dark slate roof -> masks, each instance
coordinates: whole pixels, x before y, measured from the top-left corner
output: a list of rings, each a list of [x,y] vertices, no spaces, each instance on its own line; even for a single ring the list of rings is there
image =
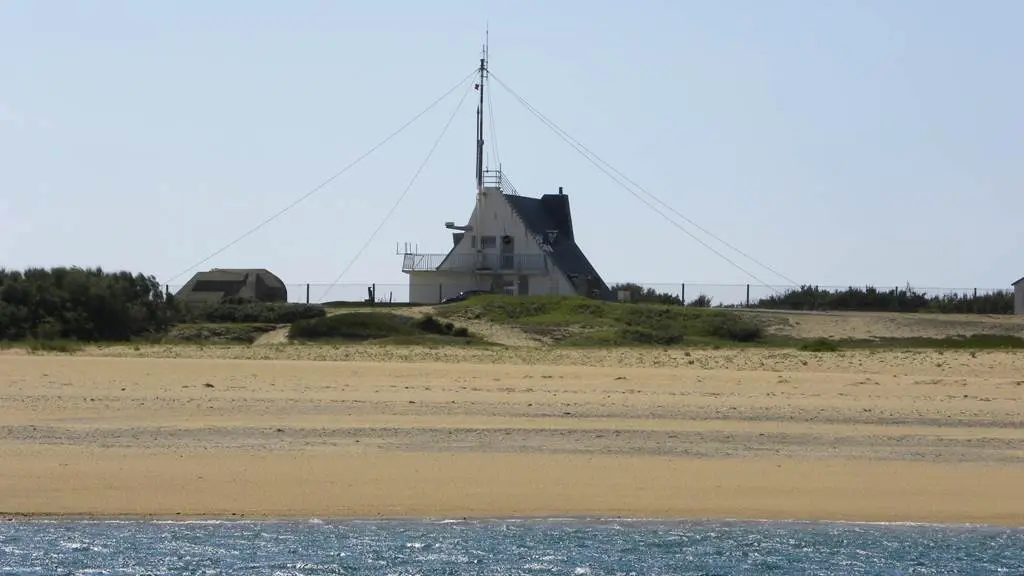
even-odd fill
[[[1019,284],[1024,283],[1024,277],[1023,277],[1014,282],[1010,285],[1015,286],[1016,286]]]
[[[614,296],[606,284],[575,241],[568,195],[561,194],[549,194],[536,198],[505,194],[504,198],[523,221],[527,229],[552,248],[548,253],[554,263],[563,273],[585,278],[589,277],[595,281],[600,292],[600,298],[611,300]],[[553,238],[548,232],[552,230],[556,231]]]

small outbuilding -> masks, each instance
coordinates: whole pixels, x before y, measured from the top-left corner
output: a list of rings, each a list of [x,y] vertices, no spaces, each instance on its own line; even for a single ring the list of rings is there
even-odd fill
[[[218,302],[226,298],[241,298],[267,302],[287,302],[288,298],[286,286],[281,279],[266,269],[215,269],[197,273],[175,294],[175,298],[186,304],[201,304]]]
[[[1024,276],[1012,284],[1014,291],[1014,315],[1024,315]]]

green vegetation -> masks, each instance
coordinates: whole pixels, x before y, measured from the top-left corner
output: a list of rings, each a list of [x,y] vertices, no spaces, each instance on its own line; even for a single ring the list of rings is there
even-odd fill
[[[973,292],[937,295],[918,291],[909,286],[902,289],[880,289],[873,287],[852,287],[844,289],[825,289],[814,286],[801,287],[765,297],[750,303],[751,308],[803,311],[809,310],[828,311],[924,312],[939,313],[992,314],[1013,314],[1013,293],[1009,290],[978,294]],[[634,283],[612,285],[612,291],[625,290],[630,293],[629,303],[681,305],[680,297],[672,293],[662,292]],[[711,307],[711,298],[703,294],[686,303],[686,307]]]
[[[914,337],[908,338],[886,338],[853,340],[849,339],[832,340],[828,339],[817,339],[805,342],[799,346],[800,350],[827,352],[842,350],[873,349],[921,349],[944,350],[993,350],[1024,349],[1024,338],[1011,335],[989,334],[976,334],[968,336],[953,336],[941,338]]]
[[[288,337],[293,340],[326,340],[356,342],[383,340],[396,343],[425,343],[447,341],[470,340],[470,332],[465,328],[456,326],[450,322],[443,322],[429,315],[420,318],[416,318],[385,312],[366,311],[335,314],[320,318],[300,320],[291,325]]]
[[[327,315],[326,306],[231,299],[213,304],[186,307],[163,293],[154,278],[137,274],[78,268],[52,268],[13,272],[0,269],[0,345],[17,345],[39,352],[75,352],[83,342],[188,342],[250,344],[269,331],[289,325],[289,337],[294,340],[423,344],[478,343],[482,341],[452,321],[477,319],[513,326],[557,344],[572,346],[694,346],[751,345],[793,348],[813,352],[833,352],[852,349],[894,348],[957,349],[1024,349],[1024,339],[1014,335],[981,334],[946,338],[892,338],[853,340],[802,340],[767,333],[779,316],[710,307],[710,299],[703,296],[683,307],[677,298],[632,284],[617,286],[631,291],[633,302],[624,305],[578,297],[511,297],[491,295],[440,307],[441,318],[388,312],[399,305]],[[831,291],[807,287],[756,302],[758,308],[790,310],[888,310],[902,312],[966,312],[1003,313],[1012,308],[1010,293],[930,297],[913,289],[882,291],[869,288]]]
[[[197,323],[193,324],[180,324],[171,328],[159,341],[173,343],[177,342],[186,343],[194,343],[249,344],[253,343],[262,335],[278,328],[278,324],[246,323],[228,323],[220,324]]]
[[[367,308],[384,309],[400,309],[421,308],[428,305],[402,302],[369,302],[365,301],[333,301],[325,302],[321,305],[327,309],[350,309],[354,308],[363,309]]]
[[[174,307],[178,310],[177,319],[181,321],[211,323],[249,323],[290,324],[299,320],[326,317],[325,307],[320,305],[282,302],[263,302],[237,298],[228,298],[216,303],[192,307]]]
[[[1005,291],[976,295],[972,293],[937,295],[929,295],[911,288],[880,290],[873,287],[861,288],[848,288],[844,290],[829,290],[811,286],[804,287],[761,299],[751,307],[782,310],[824,310],[958,313],[995,314],[1013,314],[1013,295],[1011,291]]]
[[[668,346],[686,343],[753,343],[763,339],[763,329],[760,324],[730,310],[713,310],[654,304],[617,304],[576,297],[542,296],[525,297],[479,296],[467,301],[448,306],[440,313],[453,318],[468,318],[515,325],[526,331],[546,336],[561,344],[586,346],[625,345],[657,345]]]
[[[235,299],[209,305],[185,307],[163,292],[154,278],[127,272],[107,272],[99,268],[92,269],[59,267],[50,269],[28,269],[23,272],[0,270],[0,341],[23,342],[30,350],[68,352],[80,348],[80,342],[153,341],[211,341],[252,342],[261,334],[282,324],[290,324],[298,320],[326,316],[323,306],[301,304],[257,302]]]
[[[0,269],[0,340],[69,341],[125,341],[133,337],[165,331],[174,321],[174,313],[155,278],[127,272],[108,273],[99,268],[89,269],[60,267],[47,270],[35,268],[19,272]]]
[[[798,347],[800,350],[814,352],[835,352],[839,350],[839,344],[832,340],[824,338],[817,338],[801,343]]]

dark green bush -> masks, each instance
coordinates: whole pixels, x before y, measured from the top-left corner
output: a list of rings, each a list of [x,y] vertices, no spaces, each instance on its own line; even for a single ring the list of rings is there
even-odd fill
[[[415,326],[422,332],[444,336],[465,337],[469,335],[468,330],[464,328],[459,329],[451,322],[443,322],[431,315],[427,315],[416,321]]]
[[[629,302],[634,303],[640,303],[678,305],[682,304],[680,297],[671,293],[659,292],[653,288],[646,288],[637,283],[630,282],[612,285],[610,289],[614,295],[621,291],[625,291],[629,293]]]
[[[290,339],[303,340],[330,339],[359,341],[429,335],[460,337],[464,338],[469,336],[468,329],[455,327],[451,322],[441,322],[432,316],[428,316],[418,319],[386,312],[352,312],[332,315],[320,318],[299,320],[290,326],[289,335]]]
[[[706,323],[706,328],[709,335],[736,342],[746,343],[758,341],[763,337],[763,328],[758,324],[744,319],[737,315],[726,313],[719,315],[709,316]]]
[[[33,268],[23,272],[0,269],[0,340],[41,340],[118,341],[165,330],[174,319],[174,311],[165,299],[159,283],[152,277],[126,272],[106,272],[99,268],[91,269],[58,267],[49,269]]]
[[[804,351],[817,352],[835,352],[839,350],[838,344],[834,341],[823,338],[818,338],[800,344],[799,349]]]
[[[185,321],[209,323],[254,323],[289,324],[305,319],[321,318],[326,316],[326,310],[322,305],[280,302],[265,302],[235,298],[230,298],[220,302],[182,309],[182,316]]]
[[[969,293],[938,295],[929,295],[909,287],[901,289],[878,289],[873,287],[830,290],[812,286],[803,286],[799,288],[760,299],[754,306],[767,309],[792,310],[840,310],[863,311],[918,312],[995,314],[1013,314],[1013,294],[1010,290],[977,295]]]

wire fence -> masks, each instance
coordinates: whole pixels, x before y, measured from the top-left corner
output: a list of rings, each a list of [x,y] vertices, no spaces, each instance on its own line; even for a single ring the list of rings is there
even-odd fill
[[[754,284],[740,284],[672,282],[650,283],[624,282],[620,283],[610,282],[611,287],[627,285],[631,287],[635,299],[637,290],[643,292],[646,300],[661,296],[663,300],[691,304],[703,297],[710,306],[741,307],[756,306],[759,301],[774,296],[779,296],[800,290],[802,286],[790,285],[767,286]],[[287,283],[288,300],[292,302],[321,304],[338,302],[349,303],[369,302],[372,293],[375,303],[409,304],[411,293],[424,293],[419,288],[447,296],[457,293],[458,289],[447,290],[435,283],[421,287],[407,283],[383,283],[361,282],[332,284],[331,283]],[[991,295],[1008,295],[1013,293],[1013,289],[983,288],[977,287],[955,288],[950,287],[888,286],[874,284],[838,286],[813,285],[820,291],[838,292],[854,289],[899,293],[909,288],[915,292],[930,297],[949,297],[976,298]],[[165,290],[172,295],[181,289],[183,285],[166,285]]]

